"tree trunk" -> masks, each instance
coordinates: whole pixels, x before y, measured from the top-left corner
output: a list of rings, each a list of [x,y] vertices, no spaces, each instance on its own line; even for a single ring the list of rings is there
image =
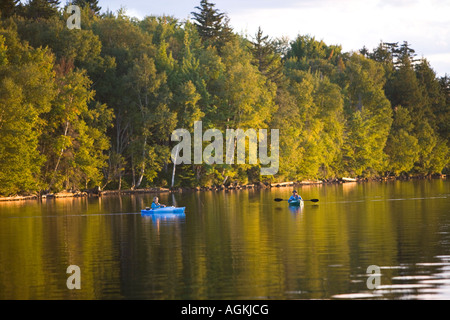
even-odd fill
[[[61,159],[65,149],[63,145],[63,148],[62,148],[59,156],[55,167],[53,176],[51,181],[48,187],[48,190],[50,190],[53,184],[56,177],[57,172],[60,162]],[[69,125],[69,121],[66,121],[66,125],[64,133],[64,137],[68,136],[67,135]]]
[[[176,163],[179,149],[179,145],[178,143],[176,150],[175,157],[173,165],[172,179],[171,183],[171,187],[175,186],[174,185],[174,181],[176,168]]]
[[[142,156],[142,165],[140,175],[138,181],[136,185],[136,189],[137,188],[141,185],[144,175],[145,171],[145,153],[147,141],[147,135],[144,140]]]

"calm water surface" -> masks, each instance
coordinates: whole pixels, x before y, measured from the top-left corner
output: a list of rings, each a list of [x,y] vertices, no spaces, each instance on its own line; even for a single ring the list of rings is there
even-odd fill
[[[185,217],[171,218],[141,216],[140,209],[151,204],[152,195],[52,200],[0,203],[0,299],[354,299],[450,299],[450,183],[446,180],[418,181],[312,186],[300,188],[299,192],[305,199],[320,198],[319,204],[307,202],[302,210],[290,210],[285,203],[273,202],[274,198],[289,198],[291,189],[285,188],[259,191],[255,190],[172,194],[161,194],[159,202],[186,207]],[[66,285],[68,265],[79,265],[81,272],[81,290],[69,290]],[[379,266],[379,286],[372,290],[367,287],[367,268],[372,265]]]

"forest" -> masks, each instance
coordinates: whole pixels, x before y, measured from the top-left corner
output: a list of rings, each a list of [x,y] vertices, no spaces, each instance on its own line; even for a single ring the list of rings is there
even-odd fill
[[[449,173],[450,78],[437,76],[426,58],[419,58],[410,44],[402,38],[396,43],[381,43],[374,49],[363,48],[356,52],[343,52],[341,45],[327,44],[311,35],[298,35],[295,39],[273,38],[264,33],[264,24],[255,35],[242,35],[233,30],[228,16],[208,0],[201,0],[191,13],[191,19],[182,21],[171,16],[147,16],[142,20],[127,16],[125,9],[103,12],[96,0],[76,0],[72,3],[81,7],[81,29],[66,27],[70,16],[57,0],[3,0],[0,9],[0,196],[98,188],[102,190],[133,189],[156,187],[191,187],[316,179],[327,180],[345,176],[365,178],[390,177],[415,177]],[[174,168],[170,153],[175,144],[170,135],[177,127],[193,131],[195,121],[202,121],[204,130],[215,128],[225,132],[227,128],[280,129],[279,172],[273,176],[260,175],[261,164],[181,164]]]

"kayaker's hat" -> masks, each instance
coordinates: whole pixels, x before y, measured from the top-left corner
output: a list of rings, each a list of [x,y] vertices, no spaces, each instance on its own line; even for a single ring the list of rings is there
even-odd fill
[[[295,190],[293,190],[293,193],[297,193],[297,191]]]

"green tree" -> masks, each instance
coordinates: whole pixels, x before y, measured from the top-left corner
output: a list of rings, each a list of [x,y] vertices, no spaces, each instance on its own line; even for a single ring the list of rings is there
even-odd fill
[[[296,98],[296,104],[299,111],[301,121],[304,125],[300,135],[298,138],[300,142],[301,157],[297,160],[298,172],[298,176],[303,179],[310,178],[318,178],[319,168],[323,161],[322,156],[324,153],[324,146],[320,141],[323,124],[318,117],[319,113],[318,105],[314,102],[315,78],[317,75],[306,73],[302,81],[293,85],[293,92]]]
[[[323,145],[322,152],[322,162],[320,168],[320,178],[336,178],[342,171],[342,149],[344,141],[345,120],[344,109],[344,97],[342,96],[341,89],[338,85],[331,82],[328,78],[316,77],[315,82],[314,102],[318,108],[318,113],[316,116],[324,126],[321,131],[319,144]]]
[[[309,35],[302,36],[298,35],[296,39],[290,43],[291,48],[289,52],[287,58],[295,57],[300,60],[311,59],[326,59],[329,55],[331,53],[326,44],[322,41],[318,41],[313,37]]]
[[[444,140],[439,137],[425,118],[418,125],[415,135],[418,140],[419,150],[418,155],[419,153],[418,161],[416,161],[414,169],[416,173],[424,175],[439,173],[448,165],[448,147]]]
[[[109,142],[105,135],[106,131],[112,119],[112,112],[103,105],[96,104],[91,111],[89,104],[93,99],[94,93],[90,88],[91,82],[85,71],[74,71],[71,65],[58,64],[56,68],[56,84],[58,93],[53,102],[51,110],[42,116],[46,123],[45,130],[41,137],[40,149],[42,154],[46,154],[46,162],[43,168],[43,177],[47,184],[47,190],[76,189],[83,187],[88,187],[90,182],[97,186],[101,181],[101,171],[106,159],[104,153],[109,147]]]
[[[229,24],[229,20],[226,15],[215,8],[215,4],[210,2],[207,0],[200,0],[200,6],[195,7],[199,12],[191,12],[194,18],[194,23],[202,40],[207,45],[217,46],[220,50],[226,42],[232,40],[232,30]]]
[[[327,99],[322,95],[316,94],[316,90],[323,90],[324,88],[320,88],[320,76],[299,70],[290,70],[289,75],[288,82],[283,83],[283,86],[279,88],[279,97],[277,100],[278,110],[274,117],[273,126],[280,129],[280,152],[281,156],[280,165],[280,174],[290,179],[296,179],[318,178],[319,174],[319,170],[324,161],[325,145],[321,139],[325,137],[324,128],[324,124],[320,116],[320,112],[319,108],[329,104],[322,99]]]
[[[339,45],[329,45],[309,35],[300,35],[290,43],[286,38],[272,40],[259,29],[252,40],[233,33],[228,17],[207,0],[201,0],[191,21],[180,21],[172,16],[150,16],[140,20],[127,16],[124,9],[100,15],[99,0],[78,0],[73,3],[82,7],[82,30],[69,30],[65,24],[69,14],[59,8],[59,1],[29,0],[25,5],[5,0],[0,8],[3,17],[0,21],[0,194],[10,194],[48,189],[54,190],[88,188],[99,185],[115,188],[168,185],[174,171],[170,169],[171,132],[177,127],[192,130],[194,121],[202,120],[204,130],[280,128],[280,169],[277,177],[259,176],[260,165],[198,164],[176,166],[175,186],[188,186],[285,179],[292,180],[338,177],[344,175],[374,176],[385,173],[425,175],[447,171],[449,147],[448,135],[450,88],[448,77],[438,78],[426,59],[419,60],[408,42],[382,43],[371,52],[364,47],[360,54],[343,52]]]
[[[24,16],[30,19],[37,19],[41,18],[45,20],[58,15],[58,9],[60,4],[60,0],[29,0],[24,6],[22,10]]]
[[[390,103],[386,97],[384,92],[385,78],[385,71],[382,65],[359,54],[354,53],[347,62],[341,87],[345,88],[345,110],[348,116],[348,126],[346,132],[346,140],[344,148],[346,153],[344,161],[347,161],[346,167],[348,172],[360,175],[364,173],[370,175],[383,171],[386,158],[383,152],[392,122],[392,111]]]
[[[156,55],[156,47],[152,44],[151,36],[145,33],[138,25],[134,23],[122,12],[117,15],[107,15],[95,21],[92,26],[93,33],[97,36],[101,43],[101,57],[104,62],[95,69],[92,76],[95,81],[96,100],[107,105],[114,110],[114,126],[108,130],[108,134],[111,139],[111,149],[109,153],[108,167],[105,171],[106,181],[104,186],[121,188],[124,176],[131,174],[136,166],[136,161],[132,161],[131,156],[137,152],[136,146],[138,143],[135,138],[140,129],[138,122],[142,121],[137,105],[138,101],[136,97],[139,92],[131,88],[130,78],[133,73],[132,69],[136,66],[137,61],[145,55],[150,58]],[[131,178],[127,183],[132,184]],[[142,154],[142,148],[138,154]]]
[[[75,67],[85,69],[91,72],[103,66],[104,62],[100,55],[102,49],[102,45],[98,37],[94,34],[92,30],[88,30],[84,29],[80,30],[73,29],[73,30],[68,29],[64,20],[57,16],[54,16],[47,19],[16,19],[17,29],[21,39],[28,41],[33,47],[48,46],[56,56],[57,63],[63,60],[68,61],[72,61]],[[68,16],[65,12],[62,17]],[[83,25],[87,18],[83,21]]]
[[[178,102],[180,108],[178,112],[181,116],[178,122],[181,128],[193,128],[194,121],[198,121],[203,118],[204,114],[200,109],[198,103],[201,97],[197,92],[196,88],[192,81],[189,81],[181,85],[179,93]]]
[[[271,115],[275,109],[273,100],[276,88],[273,84],[269,83],[266,79],[252,63],[252,57],[250,52],[246,50],[239,41],[234,41],[224,48],[222,57],[225,68],[222,80],[222,90],[219,97],[218,113],[214,122],[222,124],[218,127],[225,128],[258,128],[265,127],[270,121]]]
[[[438,107],[434,109],[434,113],[436,117],[437,121],[438,131],[441,137],[443,137],[448,143],[450,140],[450,78],[446,75],[440,78],[439,82],[441,86],[441,90],[444,100]]]
[[[448,169],[450,153],[450,149],[448,146],[448,139],[446,142],[443,138],[438,138],[438,140],[430,155],[429,169],[429,173],[436,173],[441,174],[446,168]]]
[[[220,34],[220,30],[222,26],[222,21],[225,15],[224,13],[219,12],[219,10],[215,8],[215,4],[211,3],[207,0],[201,0],[200,6],[194,7],[200,12],[190,12],[194,17],[195,23],[198,29],[198,31],[203,40],[203,41],[216,40]]]
[[[99,5],[99,1],[97,0],[73,0],[72,3],[73,5],[77,5],[83,8],[86,7],[88,7],[93,13],[98,14],[100,13],[101,8]]]
[[[371,59],[382,64],[385,70],[385,75],[386,81],[389,81],[394,71],[394,56],[392,47],[397,45],[397,43],[390,43],[380,42],[380,44],[372,51],[374,52],[370,52],[365,56]]]
[[[130,72],[129,77],[130,88],[133,93],[133,98],[131,106],[136,106],[136,108],[130,124],[132,131],[132,143],[130,151],[131,152],[133,179],[133,187],[139,187],[144,177],[147,165],[147,160],[149,153],[150,137],[153,136],[153,141],[155,142],[168,139],[169,135],[168,131],[173,130],[176,124],[173,119],[176,119],[176,114],[171,115],[167,107],[159,102],[159,92],[163,84],[167,80],[165,74],[158,73],[153,59],[144,54],[144,55],[136,60]],[[134,177],[136,168],[139,172],[137,181]],[[166,127],[169,122],[169,128]],[[163,130],[164,127],[168,130]]]
[[[419,148],[418,139],[412,135],[414,126],[411,121],[411,118],[407,109],[398,105],[394,110],[394,119],[386,146],[385,151],[388,156],[388,167],[387,165],[388,175],[392,172],[396,175],[400,175],[402,173],[408,173],[414,168],[414,163],[418,160]]]
[[[278,107],[277,111],[273,116],[270,126],[272,128],[280,129],[280,160],[279,177],[284,179],[295,180],[299,178],[298,166],[298,162],[301,158],[303,154],[303,150],[301,150],[301,141],[299,138],[303,130],[304,124],[300,116],[300,111],[298,107],[295,94],[292,92],[290,82],[285,82],[285,84],[278,89],[278,93],[275,100]]]
[[[427,113],[426,106],[426,102],[418,80],[410,59],[407,55],[406,56],[401,57],[401,64],[386,84],[386,95],[391,102],[392,105],[401,105],[409,110],[413,123],[416,125],[424,118]]]
[[[17,7],[20,5],[20,1],[18,0],[2,0],[0,4],[0,9],[1,15],[3,18],[11,16],[17,11]]]
[[[323,41],[319,41],[309,35],[299,35],[295,40],[290,42],[290,48],[286,55],[286,66],[305,71],[311,71],[312,73],[319,72],[323,75],[332,78],[338,64],[342,62],[342,54],[341,53],[342,49],[340,46],[332,45],[326,45]]]
[[[274,42],[269,39],[268,35],[264,36],[261,27],[259,27],[253,42],[251,42],[251,50],[255,59],[255,63],[261,73],[270,80],[275,82],[280,80],[283,67],[281,61],[281,56],[276,52],[276,48]]]
[[[416,75],[426,104],[425,108],[426,113],[425,115],[435,131],[437,133],[442,137],[448,139],[448,128],[450,120],[450,111],[448,101],[448,93],[445,92],[445,87],[442,86],[440,81],[437,77],[435,72],[431,67],[429,63],[426,59],[422,59],[415,67]]]
[[[0,29],[0,54],[2,58],[0,64],[0,194],[5,195],[32,192],[39,190],[40,184],[39,175],[40,167],[45,159],[38,151],[39,138],[43,129],[40,116],[49,110],[53,99],[55,95],[53,65],[53,58],[48,49],[34,49],[27,45],[21,43],[16,32],[11,29]]]
[[[79,146],[74,158],[75,165],[78,170],[76,170],[77,175],[78,187],[91,188],[95,186],[101,186],[104,179],[103,169],[107,167],[108,156],[107,152],[110,148],[110,139],[107,135],[107,131],[112,125],[114,116],[113,111],[104,104],[96,102],[81,114],[82,120],[78,124],[78,142]]]

